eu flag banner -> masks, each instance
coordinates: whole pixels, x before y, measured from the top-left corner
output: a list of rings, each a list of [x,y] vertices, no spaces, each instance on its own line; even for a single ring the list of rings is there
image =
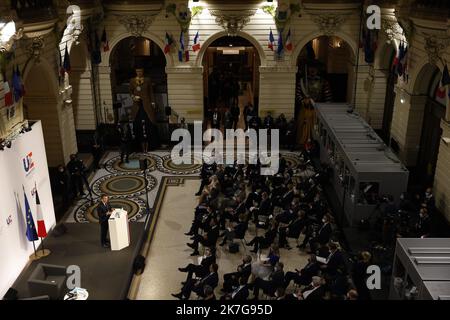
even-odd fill
[[[184,39],[184,34],[181,30],[180,37],[180,41],[179,39],[180,44],[180,48],[178,53],[179,57],[179,61],[182,62],[183,62],[183,55],[185,50]]]
[[[38,240],[37,230],[36,229],[28,200],[26,195],[25,188],[23,189],[24,193],[25,205],[27,227],[26,234],[28,241],[34,241]]]

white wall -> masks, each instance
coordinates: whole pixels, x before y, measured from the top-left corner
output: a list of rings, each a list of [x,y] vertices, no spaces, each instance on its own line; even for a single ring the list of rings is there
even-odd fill
[[[26,193],[37,229],[36,205],[35,196],[31,194],[36,184],[40,199],[45,222],[48,232],[55,224],[55,216],[46,156],[41,122],[37,122],[32,127],[32,131],[24,134],[13,141],[11,149],[6,148],[0,152],[0,252],[0,299],[13,284],[27,263],[33,251],[32,242],[28,242],[26,237],[25,208],[23,186]],[[24,169],[23,160],[31,152],[35,168],[27,174]],[[36,242],[37,247],[40,242]]]

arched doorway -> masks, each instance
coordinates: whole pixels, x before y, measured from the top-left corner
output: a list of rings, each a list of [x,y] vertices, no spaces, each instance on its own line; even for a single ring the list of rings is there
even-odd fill
[[[298,108],[302,99],[305,95],[309,95],[317,102],[351,102],[353,95],[353,78],[354,54],[349,44],[341,38],[336,36],[319,36],[306,44],[299,53],[297,60],[297,64],[298,70],[296,84],[296,107]]]
[[[58,99],[57,81],[54,75],[53,69],[41,59],[41,63],[34,63],[29,68],[25,74],[24,83],[26,90],[26,94],[24,98],[24,113],[26,119],[42,121],[43,132],[48,163],[49,167],[54,167],[65,163],[63,149],[58,108]]]
[[[204,53],[202,62],[204,75],[204,118],[207,119],[207,123],[211,125],[211,119],[214,111],[216,107],[223,120],[226,111],[230,110],[233,105],[237,105],[240,109],[240,119],[236,128],[245,128],[245,122],[242,113],[245,106],[250,103],[258,111],[259,95],[259,68],[261,64],[261,60],[258,51],[250,41],[240,36],[223,36],[213,41],[206,49]]]
[[[110,55],[111,77],[111,86],[114,105],[114,117],[116,122],[129,117],[131,113],[132,100],[129,87],[130,79],[136,76],[135,70],[137,66],[144,68],[144,76],[151,79],[154,100],[157,110],[158,122],[166,122],[164,109],[168,104],[167,76],[165,71],[166,65],[166,58],[161,48],[153,41],[144,37],[128,37],[119,41],[114,47]]]
[[[445,117],[446,109],[445,110],[446,93],[442,94],[440,88],[440,82],[442,74],[438,67],[427,63],[422,69],[418,75],[414,90],[416,95],[422,95],[427,97],[424,107],[422,130],[417,164],[416,171],[417,177],[428,185],[432,185],[436,171],[436,167],[442,133],[441,122]]]
[[[382,129],[380,134],[386,144],[389,144],[390,138],[390,133],[393,116],[394,107],[396,95],[395,92],[395,84],[397,83],[398,75],[396,71],[394,66],[394,62],[396,54],[396,49],[393,44],[386,44],[383,48],[382,52],[381,61],[381,68],[386,74],[387,79],[385,99],[385,103],[383,115]]]

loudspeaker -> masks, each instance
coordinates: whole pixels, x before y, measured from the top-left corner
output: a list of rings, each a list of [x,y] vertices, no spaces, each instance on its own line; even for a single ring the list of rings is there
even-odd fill
[[[52,235],[55,237],[59,237],[67,233],[67,227],[62,223],[60,224],[58,224],[53,230]]]
[[[5,295],[4,294],[3,300],[18,300],[18,292],[17,290],[13,288],[9,288]]]
[[[134,260],[133,267],[133,272],[137,275],[142,274],[145,268],[145,259],[142,255],[138,255]]]
[[[171,116],[172,110],[173,109],[169,106],[165,107],[165,115],[167,116]]]
[[[139,162],[141,171],[142,170],[147,170],[148,168],[148,164],[147,159],[140,159]]]

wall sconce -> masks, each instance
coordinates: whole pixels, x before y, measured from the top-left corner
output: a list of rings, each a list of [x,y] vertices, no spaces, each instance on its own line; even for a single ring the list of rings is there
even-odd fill
[[[22,37],[23,31],[22,29],[16,30],[16,26],[14,21],[12,20],[8,22],[0,22],[0,52],[5,52],[10,51],[14,43],[14,41],[19,39]]]
[[[400,102],[401,104],[405,104],[406,100],[405,92],[402,90],[400,94]]]

